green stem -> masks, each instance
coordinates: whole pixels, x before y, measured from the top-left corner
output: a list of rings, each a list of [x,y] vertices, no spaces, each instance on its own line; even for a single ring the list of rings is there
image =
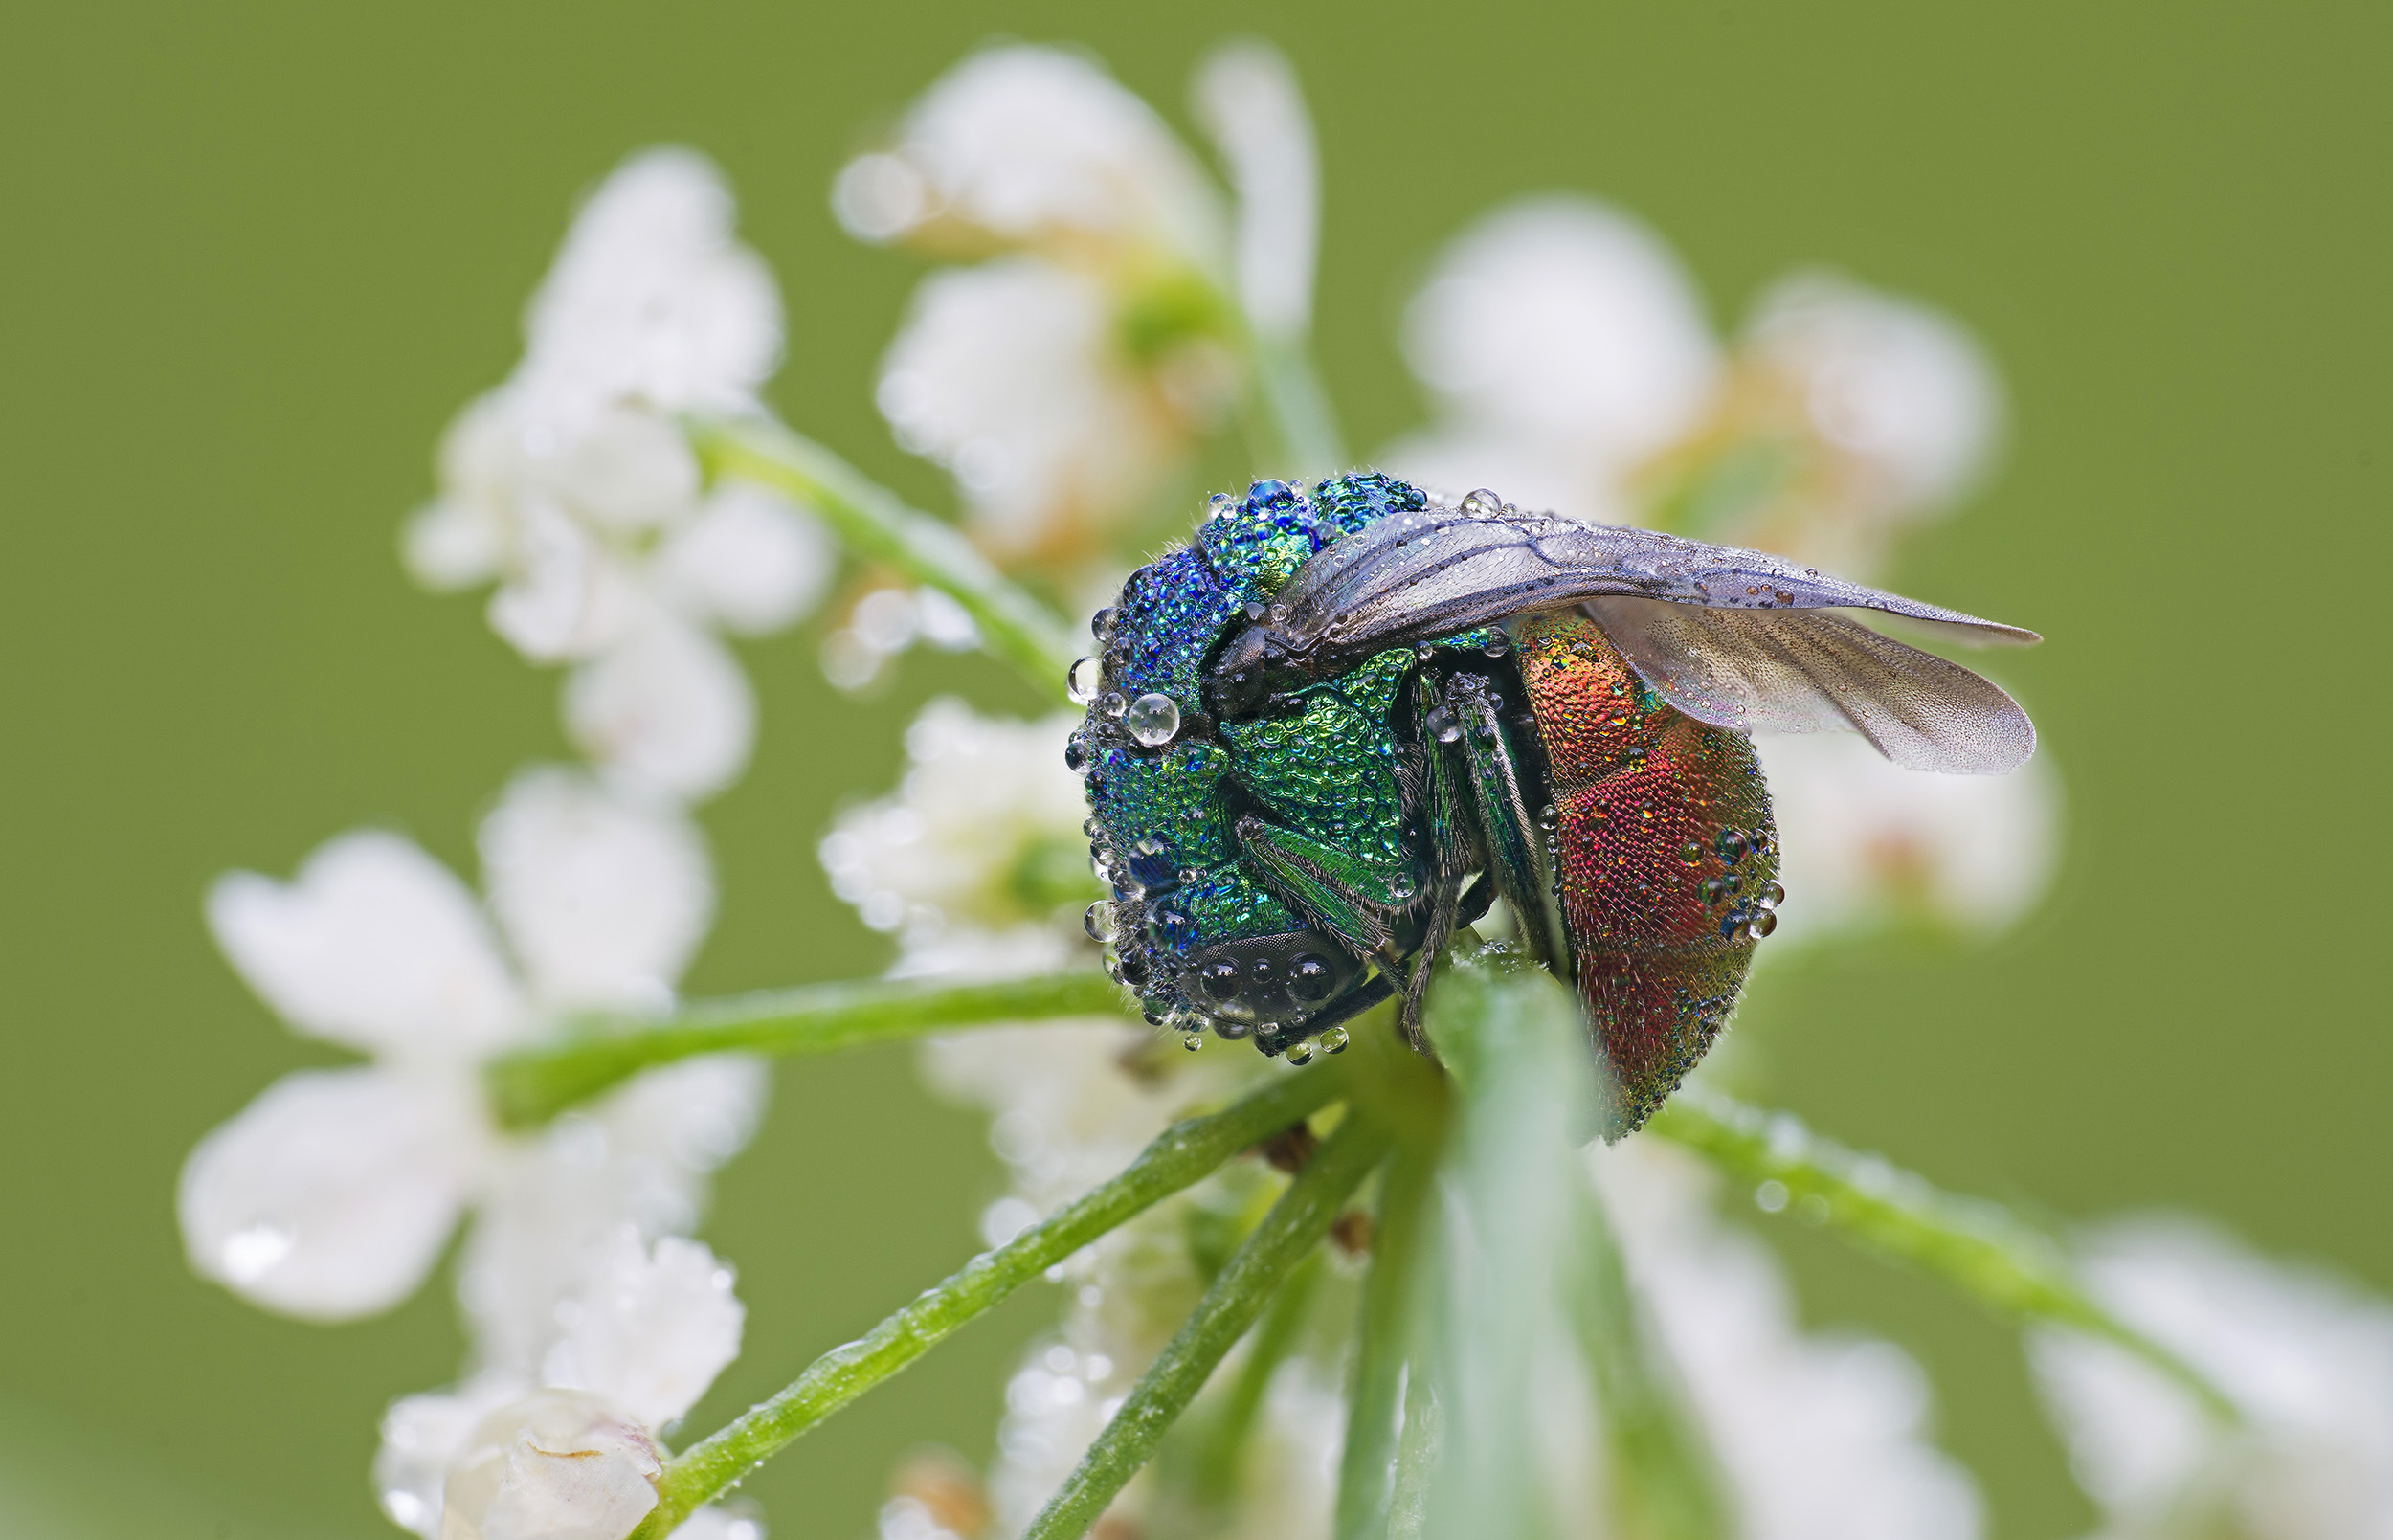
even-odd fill
[[[1291,462],[1281,470],[1308,478],[1321,478],[1349,468],[1347,452],[1331,403],[1310,359],[1305,338],[1250,338],[1255,373],[1255,390],[1279,447]]]
[[[2230,1398],[2186,1360],[2113,1315],[2090,1295],[2058,1244],[1995,1202],[1942,1192],[1921,1177],[1812,1133],[1792,1114],[1766,1111],[1701,1088],[1684,1086],[1648,1126],[1652,1132],[1689,1147],[1744,1182],[1776,1184],[1795,1214],[1829,1225],[1873,1250],[1951,1282],[2000,1314],[2067,1327],[2116,1344],[2174,1380],[2220,1422],[2238,1426],[2243,1417]]]
[[[1119,989],[1102,973],[1074,971],[1003,980],[962,983],[923,980],[868,981],[809,986],[691,1004],[671,1017],[651,1021],[603,1020],[585,1023],[563,1037],[501,1055],[484,1066],[485,1082],[495,1114],[503,1127],[531,1127],[650,1067],[699,1055],[734,1051],[785,1055],[818,1053],[873,1041],[919,1036],[935,1030],[1069,1016],[1118,1016],[1124,1009]]]
[[[855,555],[894,568],[911,580],[948,593],[974,619],[988,651],[1017,666],[1042,692],[1066,701],[1065,674],[1081,651],[1069,626],[1005,576],[953,525],[912,508],[829,450],[770,417],[699,421],[691,429],[696,445],[715,475],[733,475],[780,490],[817,513]]]
[[[1255,1332],[1250,1348],[1218,1411],[1197,1433],[1189,1473],[1188,1495],[1199,1511],[1220,1511],[1235,1496],[1241,1459],[1274,1373],[1295,1345],[1322,1270],[1322,1259],[1316,1251],[1298,1265],[1276,1293]]]
[[[1232,1259],[1054,1497],[1027,1529],[1022,1540],[1074,1540],[1087,1532],[1120,1490],[1145,1462],[1223,1357],[1255,1320],[1292,1267],[1322,1239],[1343,1203],[1388,1149],[1389,1138],[1365,1117],[1351,1116],[1330,1136]]]
[[[1442,1407],[1424,1359],[1417,1355],[1411,1361],[1404,1380],[1403,1425],[1398,1441],[1396,1466],[1392,1479],[1386,1534],[1389,1540],[1420,1540],[1426,1530],[1429,1490],[1442,1444]]]
[[[1656,1340],[1654,1326],[1638,1305],[1612,1228],[1599,1197],[1583,1179],[1573,1183],[1577,1283],[1565,1297],[1593,1378],[1612,1451],[1613,1498],[1623,1533],[1652,1540],[1710,1540],[1733,1529],[1723,1510],[1719,1474],[1705,1438],[1691,1417],[1673,1369]]]
[[[1408,1143],[1398,1148],[1384,1178],[1361,1304],[1333,1531],[1338,1540],[1371,1540],[1386,1531],[1406,1359],[1415,1346],[1415,1282],[1425,1205],[1435,1180],[1435,1149]]]
[[[1004,1246],[983,1255],[875,1327],[866,1336],[825,1353],[783,1390],[668,1462],[659,1482],[660,1505],[637,1532],[634,1540],[659,1540],[775,1452],[914,1361],[943,1338],[1005,1299],[1018,1287],[1157,1202],[1193,1185],[1229,1159],[1344,1094],[1347,1080],[1332,1064],[1279,1077],[1224,1111],[1181,1122],[1157,1138],[1123,1173]]]

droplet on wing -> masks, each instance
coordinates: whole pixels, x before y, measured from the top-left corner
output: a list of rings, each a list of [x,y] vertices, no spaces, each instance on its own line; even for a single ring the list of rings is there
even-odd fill
[[[1102,665],[1095,657],[1082,657],[1073,663],[1067,673],[1067,692],[1075,703],[1085,706],[1095,701],[1102,688],[1103,680]],[[1099,619],[1110,613],[1100,611]]]
[[[1132,738],[1143,747],[1154,748],[1169,744],[1177,734],[1181,725],[1179,709],[1171,697],[1157,692],[1150,692],[1140,696],[1128,706],[1123,718],[1125,726]]]
[[[1089,904],[1084,915],[1084,928],[1091,939],[1101,944],[1108,944],[1115,940],[1118,933],[1116,905],[1112,901],[1099,900]]]

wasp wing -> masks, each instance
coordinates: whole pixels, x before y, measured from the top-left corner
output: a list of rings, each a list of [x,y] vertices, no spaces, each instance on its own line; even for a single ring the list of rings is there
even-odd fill
[[[1644,680],[1686,714],[1742,732],[1857,731],[1891,762],[1908,769],[1954,773],[2004,773],[2024,763],[2035,749],[2035,730],[2026,714],[2004,690],[1966,668],[1893,640],[1836,612],[1733,610],[1616,596],[1590,600],[1584,607]]]
[[[1867,609],[1972,645],[2032,644],[2035,634],[1821,574],[1765,553],[1545,515],[1437,508],[1388,517],[1313,555],[1274,598],[1269,618],[1233,636],[1214,665],[1230,701],[1330,675],[1372,653],[1501,621],[1518,614],[1585,603],[1621,604],[1618,622],[1636,638],[1622,649],[1647,680],[1692,715],[1751,730],[1858,729],[1896,762],[1916,768],[1999,772],[2032,751],[2033,728],[2010,698],[1977,675],[1826,612]]]

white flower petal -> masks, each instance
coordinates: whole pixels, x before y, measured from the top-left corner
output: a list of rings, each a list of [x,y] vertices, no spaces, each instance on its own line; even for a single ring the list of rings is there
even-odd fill
[[[920,192],[909,194],[885,168],[878,167],[836,205],[857,234],[878,240],[912,228],[912,211],[974,225],[1009,242],[1067,244],[1081,236],[1122,245],[1159,244],[1209,269],[1219,264],[1222,223],[1218,198],[1199,168],[1152,110],[1088,59],[1055,49],[1013,45],[987,50],[959,63],[931,87],[908,116],[895,155],[919,178]]]
[[[1554,444],[1568,458],[1587,455],[1617,468],[1658,447],[1688,427],[1705,404],[1717,371],[1716,350],[1698,294],[1667,247],[1642,223],[1593,199],[1552,197],[1520,202],[1487,216],[1455,241],[1407,312],[1404,346],[1415,370],[1465,423]]]
[[[1798,382],[1814,428],[1837,449],[1875,463],[1889,480],[1889,499],[1907,510],[1925,510],[1957,498],[1988,461],[2001,421],[2001,398],[1993,368],[1970,335],[1942,313],[1827,275],[1806,274],[1782,281],[1762,298],[1749,329],[1749,344],[1757,358]]]
[[[1792,736],[1765,735],[1756,740],[1782,847],[1780,881],[1789,895],[1780,909],[1780,942],[1884,923],[1911,908],[1973,932],[1991,934],[2018,922],[2042,896],[2055,873],[2060,852],[2061,798],[2058,776],[2047,752],[2003,776],[1949,775],[1908,770],[1891,765],[1856,735],[1826,733]]]
[[[385,1415],[373,1468],[375,1489],[382,1507],[392,1522],[427,1540],[440,1540],[444,1488],[450,1468],[465,1451],[475,1431],[492,1413],[530,1393],[534,1387],[518,1375],[483,1374],[453,1390],[410,1395],[393,1402]]]
[[[590,657],[617,641],[641,607],[637,586],[617,556],[599,543],[565,507],[546,494],[527,493],[516,505],[516,556],[508,581],[494,593],[487,611],[491,626],[533,662],[553,662]]]
[[[599,1103],[558,1118],[537,1137],[510,1149],[488,1184],[458,1268],[458,1289],[483,1363],[530,1372],[557,1340],[557,1305],[576,1292],[594,1257],[626,1226],[648,1238],[694,1228],[705,1204],[706,1173],[748,1142],[760,1113],[768,1080],[761,1064],[740,1056],[714,1056],[648,1071]]]
[[[698,830],[678,811],[631,803],[581,772],[548,768],[520,774],[481,826],[479,839],[489,899],[539,1001],[550,1010],[655,1009],[669,1004],[678,979],[710,923],[714,896],[709,861]]]
[[[1023,257],[934,274],[918,289],[903,329],[884,359],[876,399],[902,445],[952,471],[986,538],[1008,552],[1028,552],[1061,531],[1119,519],[1139,504],[1177,449],[1176,430],[1118,353],[1110,297],[1095,279],[1040,258]]]
[[[1927,1385],[1915,1363],[1890,1344],[1800,1332],[1788,1285],[1773,1256],[1752,1238],[1720,1222],[1708,1200],[1715,1183],[1691,1158],[1647,1138],[1592,1150],[1590,1157],[1619,1229],[1626,1261],[1729,1482],[1741,1533],[1758,1540],[1974,1540],[1985,1527],[1979,1498],[1966,1473],[1929,1439]]]
[[[801,618],[818,603],[838,567],[838,546],[816,520],[775,493],[750,482],[733,480],[717,485],[695,521],[667,539],[656,556],[655,577],[667,602],[695,618],[710,619],[734,632],[756,635],[776,631]]]
[[[411,574],[428,588],[442,591],[476,586],[493,580],[503,572],[507,555],[509,530],[486,504],[469,499],[453,497],[439,499],[422,508],[404,525],[401,553]]]
[[[599,1398],[573,1391],[539,1392],[496,1412],[475,1430],[468,1449],[451,1473],[445,1492],[443,1540],[623,1540],[655,1507],[661,1460],[649,1432]]]
[[[574,670],[565,697],[566,725],[575,743],[633,789],[692,802],[714,794],[739,776],[752,748],[756,709],[751,688],[738,664],[716,639],[683,622],[653,614],[604,653]]]
[[[1240,201],[1235,270],[1241,302],[1254,325],[1268,338],[1299,337],[1308,328],[1318,233],[1318,165],[1313,126],[1291,67],[1283,54],[1260,42],[1242,41],[1219,49],[1202,64],[1195,83],[1195,105],[1229,165]]]
[[[525,1025],[523,1006],[471,894],[449,871],[406,839],[373,830],[339,836],[312,855],[288,885],[252,873],[230,873],[212,887],[207,905],[210,924],[220,946],[247,982],[294,1026],[317,1036],[386,1056],[438,1060],[467,1058],[507,1039]]]
[[[671,1540],[766,1540],[766,1527],[750,1513],[710,1506],[699,1509],[672,1532]]]
[[[621,534],[652,530],[695,515],[703,478],[696,455],[680,426],[650,409],[612,404],[565,430],[553,430],[554,445],[544,454],[527,457],[523,471],[527,482],[546,491],[581,521],[603,532]],[[547,441],[536,430],[534,442]]]
[[[666,1237],[650,1246],[630,1230],[619,1232],[594,1260],[582,1291],[558,1312],[566,1329],[545,1359],[543,1378],[552,1385],[592,1391],[653,1427],[665,1427],[685,1414],[738,1352],[746,1310],[732,1290],[732,1273],[705,1245],[693,1240]]]
[[[2217,1425],[2173,1383],[2110,1344],[2047,1329],[2031,1337],[2031,1362],[2069,1444],[2080,1481],[2107,1512],[2110,1534],[2155,1535],[2190,1519],[2258,1540],[2374,1540],[2393,1528],[2393,1304],[2323,1273],[2264,1259],[2206,1226],[2189,1220],[2148,1217],[2106,1226],[2088,1239],[2087,1268],[2095,1291],[2111,1307],[2202,1370],[2238,1404],[2251,1426],[2240,1437]]]
[[[376,1313],[410,1296],[436,1260],[486,1152],[470,1082],[370,1067],[287,1075],[197,1146],[182,1170],[177,1210],[193,1268],[261,1306],[307,1319],[338,1320]]]
[[[692,151],[669,148],[645,151],[621,166],[586,203],[526,317],[527,354],[518,378],[525,389],[566,414],[627,396],[671,412],[744,408],[779,361],[782,337],[780,303],[770,273],[758,257],[734,239],[734,202],[712,165]]]

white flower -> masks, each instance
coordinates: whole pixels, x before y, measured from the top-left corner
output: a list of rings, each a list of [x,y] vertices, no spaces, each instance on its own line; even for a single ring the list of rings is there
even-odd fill
[[[713,887],[699,836],[679,815],[623,802],[579,773],[536,770],[516,780],[481,829],[489,917],[460,882],[412,843],[383,832],[352,832],[322,846],[288,884],[242,872],[222,879],[209,896],[210,924],[235,969],[296,1030],[371,1054],[370,1065],[291,1074],[199,1144],[183,1171],[178,1210],[193,1267],[257,1304],[297,1316],[336,1320],[384,1310],[418,1286],[466,1206],[487,1204],[464,1269],[470,1305],[483,1255],[514,1251],[525,1278],[576,1264],[590,1241],[628,1218],[653,1233],[691,1222],[706,1172],[746,1137],[763,1089],[760,1071],[746,1060],[700,1061],[650,1074],[532,1137],[506,1137],[491,1124],[479,1079],[480,1062],[570,1011],[650,1012],[662,1007],[707,925]],[[553,1306],[554,1293],[500,1309],[487,1299],[480,1324],[504,1350]]]
[[[735,778],[749,753],[754,710],[746,680],[711,632],[766,633],[791,624],[820,599],[837,559],[826,532],[775,493],[732,480],[710,487],[675,413],[746,411],[780,355],[779,306],[762,261],[733,239],[731,199],[709,165],[688,152],[665,150],[629,161],[586,204],[526,318],[526,352],[510,381],[468,406],[443,439],[440,497],[408,525],[404,547],[411,569],[428,585],[445,590],[497,582],[488,612],[492,626],[533,661],[581,663],[569,696],[569,725],[585,750],[636,786],[691,801]]]
[[[1218,49],[1200,67],[1193,90],[1194,104],[1227,163],[1240,200],[1235,257],[1238,291],[1248,319],[1258,331],[1271,338],[1301,338],[1309,327],[1318,231],[1319,177],[1313,127],[1290,65],[1277,50],[1252,40]]]
[[[1166,384],[1170,377],[1146,370],[1121,347],[1115,299],[1096,278],[1034,256],[1015,256],[980,266],[934,273],[918,290],[904,327],[883,361],[876,398],[903,446],[950,470],[971,504],[977,531],[1000,557],[1019,561],[1084,543],[1144,500],[1185,439],[1185,421]],[[1203,412],[1213,386],[1192,378],[1189,403]]]
[[[429,1540],[619,1540],[654,1507],[661,1457],[656,1434],[681,1418],[737,1353],[745,1316],[728,1270],[701,1243],[667,1238],[650,1246],[626,1227],[588,1253],[570,1292],[554,1308],[549,1343],[538,1370],[487,1370],[458,1388],[402,1398],[386,1415],[374,1476],[384,1509],[395,1522]],[[676,1533],[722,1536],[729,1516],[717,1511],[701,1527],[695,1519]]]
[[[1406,312],[1405,354],[1443,410],[1441,426],[1391,447],[1384,457],[1395,473],[1443,487],[1496,486],[1512,502],[1591,521],[1634,523],[1621,482],[1630,467],[1690,429],[1711,399],[1720,366],[1700,297],[1667,247],[1644,224],[1595,200],[1546,196],[1501,209],[1455,240]]]
[[[1691,1157],[1647,1137],[1594,1150],[1590,1157],[1621,1236],[1625,1261],[1724,1473],[1740,1535],[1755,1540],[1973,1540],[1984,1528],[1979,1498],[1966,1472],[1928,1440],[1929,1388],[1914,1362],[1886,1342],[1801,1333],[1786,1283],[1775,1259],[1758,1241],[1722,1223],[1711,1209],[1712,1179]]]
[[[2083,1250],[2092,1288],[2113,1310],[2204,1373],[2239,1409],[2248,1426],[2240,1432],[2220,1425],[2173,1381],[2114,1346],[2056,1329],[2032,1333],[2029,1351],[2041,1387],[2068,1441],[2079,1481],[2104,1510],[2103,1535],[2117,1540],[2233,1534],[2254,1540],[2380,1540],[2393,1533],[2393,1305],[2324,1273],[2263,1259],[2218,1232],[2185,1219],[2146,1218],[2109,1225],[2091,1235]]]
[[[1779,939],[1804,939],[1881,926],[1907,914],[1923,916],[1978,935],[1998,933],[2024,916],[2047,888],[2060,854],[2062,796],[2048,752],[2002,776],[1950,775],[1900,770],[1852,734],[1766,735],[1756,740],[1778,827],[1786,899],[1779,908]]]
[[[1855,577],[1869,577],[1903,524],[1952,506],[1985,464],[1997,434],[2001,401],[1990,367],[1963,330],[1939,313],[1831,276],[1802,275],[1778,284],[1759,301],[1734,357],[1723,363],[1692,283],[1667,247],[1639,221],[1588,198],[1545,196],[1497,211],[1455,241],[1407,312],[1406,355],[1439,405],[1442,422],[1385,452],[1393,471],[1440,487],[1495,486],[1513,502],[1593,521],[1641,524],[1762,547]]]
[[[1080,912],[1099,892],[1089,869],[1083,825],[1088,815],[1082,785],[1063,763],[1063,746],[1080,719],[1063,712],[1031,723],[984,718],[959,701],[942,696],[927,704],[906,732],[907,768],[894,794],[842,814],[819,850],[836,894],[857,906],[868,926],[902,935],[908,972],[1030,971],[1058,967],[1087,953]]]
[[[846,228],[867,240],[908,239],[947,253],[997,258],[978,269],[941,272],[927,279],[883,364],[878,400],[904,445],[954,474],[978,535],[1003,561],[1072,565],[1143,513],[1196,438],[1213,430],[1235,393],[1241,334],[1219,192],[1153,112],[1085,57],[1053,49],[1014,45],[973,55],[935,83],[910,112],[893,148],[856,160],[839,178],[833,203]],[[1239,163],[1254,195],[1284,218],[1310,186],[1289,175],[1287,102],[1266,113],[1272,84],[1249,70],[1230,84],[1256,127]],[[1241,255],[1241,267],[1283,325],[1291,319],[1292,292],[1310,287],[1310,208],[1299,228]]]
[[[1051,48],[1008,45],[977,53],[950,70],[915,104],[891,150],[861,158],[842,171],[834,192],[834,209],[851,233],[875,242],[908,237],[962,247],[1028,246],[1095,263],[1152,262],[1158,251],[1204,267],[1218,263],[1223,243],[1219,197],[1199,168],[1153,111],[1085,56]]]

